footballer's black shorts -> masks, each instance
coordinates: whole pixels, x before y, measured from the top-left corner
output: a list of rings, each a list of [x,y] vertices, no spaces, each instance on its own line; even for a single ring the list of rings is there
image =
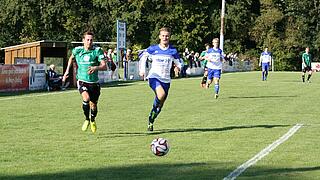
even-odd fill
[[[301,70],[305,73],[311,71],[312,71],[312,70],[311,66],[307,66],[305,67]]]
[[[100,92],[101,88],[99,83],[88,83],[81,81],[77,81],[77,86],[80,93],[81,95],[84,91],[88,92],[90,99],[90,101],[96,104],[97,104],[100,94]]]

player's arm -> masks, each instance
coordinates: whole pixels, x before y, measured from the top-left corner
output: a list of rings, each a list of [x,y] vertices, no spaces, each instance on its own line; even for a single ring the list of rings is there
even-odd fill
[[[140,58],[139,67],[139,74],[141,78],[144,78],[145,74],[146,64],[147,58],[148,60],[148,56],[149,55],[145,54]]]
[[[175,68],[178,70],[176,71],[180,71],[182,66],[182,64],[180,60],[180,57],[179,59],[175,59],[173,60],[175,65]]]
[[[74,59],[74,55],[72,53],[71,56],[69,58],[66,70],[63,76],[63,77],[62,81],[65,82],[65,81],[68,77],[69,75],[69,71],[72,63]]]
[[[224,58],[226,57],[225,54],[221,53],[220,57],[220,61],[222,62],[227,59]]]
[[[91,74],[97,71],[102,71],[107,70],[106,62],[106,58],[102,49],[100,48],[96,48],[97,53],[97,57],[100,64],[97,66],[89,66],[88,69],[88,74]]]
[[[204,56],[204,59],[208,61],[209,62],[211,62],[211,60],[208,53]]]
[[[306,66],[304,55],[303,53],[302,58],[302,63],[303,67],[307,67]]]
[[[201,61],[205,60],[205,54],[207,53],[202,52],[200,55],[199,60]]]
[[[102,71],[107,70],[107,68],[105,60],[101,60],[100,63],[100,65],[98,66],[89,66],[88,69],[88,74],[91,74],[97,71]]]
[[[261,55],[260,54],[259,62],[259,66],[262,66],[262,60],[263,56]]]

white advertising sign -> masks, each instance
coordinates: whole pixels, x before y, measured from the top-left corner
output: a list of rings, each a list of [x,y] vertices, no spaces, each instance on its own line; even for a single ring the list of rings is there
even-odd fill
[[[29,90],[41,90],[46,88],[46,64],[30,64],[29,67]]]

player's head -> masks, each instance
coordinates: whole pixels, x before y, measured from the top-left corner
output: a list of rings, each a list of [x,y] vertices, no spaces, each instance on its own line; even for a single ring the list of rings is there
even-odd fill
[[[160,45],[165,46],[165,47],[169,45],[170,37],[171,33],[171,29],[167,27],[164,27],[160,29],[159,32]]]
[[[268,52],[268,47],[265,47],[265,50],[263,51]]]
[[[219,39],[218,38],[214,38],[212,41],[213,47],[218,48],[219,46]]]
[[[310,49],[309,47],[306,47],[305,51],[307,52],[305,53],[309,53]]]
[[[83,40],[84,48],[86,49],[90,49],[92,47],[93,43],[93,36],[94,36],[93,32],[89,31],[86,31],[83,35]]]
[[[209,43],[205,43],[205,47],[207,51],[210,47],[210,44]]]

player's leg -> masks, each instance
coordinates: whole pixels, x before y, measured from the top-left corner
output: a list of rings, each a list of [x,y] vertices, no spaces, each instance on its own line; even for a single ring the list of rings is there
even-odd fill
[[[207,73],[208,75],[207,69],[204,69],[204,73],[201,83],[201,87],[205,87],[205,86],[207,82]]]
[[[218,97],[219,92],[220,88],[219,83],[221,75],[221,70],[215,70],[214,73],[214,81],[215,87],[214,85],[215,95],[216,100]]]
[[[305,77],[306,69],[304,67],[302,70],[302,82],[305,82]]]
[[[207,74],[208,72],[207,77],[206,88],[208,89],[212,82],[213,77],[214,73],[214,70],[213,69],[209,69],[208,67],[208,71]]]
[[[84,131],[86,131],[90,123],[90,116],[89,118],[90,112],[90,107],[89,103],[90,101],[90,97],[88,92],[88,88],[86,86],[84,82],[78,81],[77,83],[79,91],[81,95],[82,99],[82,106],[83,112],[85,116],[85,120],[83,124],[82,129]]]
[[[310,79],[312,75],[312,71],[311,67],[308,67],[308,73],[307,82],[311,83],[309,82],[311,82]]]
[[[158,80],[154,78],[150,78],[149,80],[149,84],[150,86],[153,90],[155,94],[155,97],[152,108],[150,112],[149,117],[148,129],[149,131],[153,131],[153,124],[155,120],[159,114],[167,97],[168,91],[170,87],[170,83],[162,83]]]
[[[261,67],[262,69],[262,81],[266,80],[265,79],[265,64],[263,62]]]
[[[266,63],[265,68],[265,73],[264,77],[265,75],[264,80],[267,80],[269,68],[269,63]]]
[[[90,96],[90,109],[91,113],[90,124],[92,132],[95,133],[97,129],[97,126],[95,121],[98,111],[97,103],[98,103],[99,98],[101,89],[99,84],[92,84],[90,88],[89,94]]]

